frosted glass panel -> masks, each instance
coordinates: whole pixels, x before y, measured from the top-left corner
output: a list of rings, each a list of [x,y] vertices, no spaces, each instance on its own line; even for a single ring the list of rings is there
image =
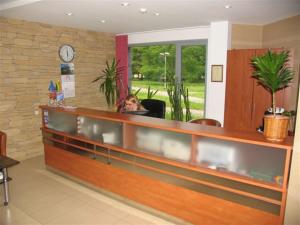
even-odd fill
[[[79,116],[78,119],[78,134],[80,134],[84,136],[89,139],[101,142],[102,143],[115,145],[120,146],[122,145],[122,123],[115,122],[109,121],[104,120],[94,119],[87,117]]]
[[[169,159],[177,160],[187,162],[191,159],[191,136],[184,134],[179,134],[174,132],[164,131],[158,129],[154,129],[142,127],[136,127],[135,138],[135,149],[140,151],[152,153],[165,157]]]
[[[196,161],[198,165],[204,166],[209,168],[231,172],[261,180],[281,184],[284,168],[285,151],[281,149],[277,149],[258,145],[248,144],[230,141],[226,141],[204,137],[198,139]]]
[[[77,132],[77,116],[70,114],[60,112],[50,111],[44,111],[44,113],[45,119],[44,117],[46,127],[57,131],[65,132],[71,134],[76,134]]]

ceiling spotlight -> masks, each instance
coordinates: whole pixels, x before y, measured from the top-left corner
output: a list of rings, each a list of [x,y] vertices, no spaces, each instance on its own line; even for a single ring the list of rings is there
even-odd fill
[[[67,12],[69,13],[65,13],[65,15],[70,16],[74,15],[73,14],[72,12]]]
[[[140,8],[140,13],[144,14],[147,13],[147,8]]]
[[[230,5],[225,5],[224,8],[229,9],[233,7]]]
[[[121,5],[125,7],[130,5],[129,4],[128,2],[127,2],[122,2]]]
[[[106,20],[102,20],[99,22],[103,23],[106,23]]]
[[[157,16],[161,15],[157,12],[152,13],[156,16]]]

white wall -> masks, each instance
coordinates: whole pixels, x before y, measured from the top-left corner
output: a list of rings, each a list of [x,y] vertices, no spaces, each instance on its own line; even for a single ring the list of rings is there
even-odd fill
[[[223,124],[224,116],[225,93],[226,81],[226,69],[227,51],[230,47],[230,37],[231,27],[227,21],[220,22],[214,22],[209,26],[184,28],[176,29],[132,33],[128,33],[128,43],[129,45],[176,41],[204,40],[208,40],[207,63],[207,78],[206,101],[205,117],[216,119]],[[211,83],[211,65],[214,64],[223,65],[223,83]]]
[[[205,26],[201,27],[192,27],[184,28],[172,29],[164,30],[150,31],[144,32],[128,33],[128,43],[129,45],[138,44],[153,43],[162,42],[179,41],[194,40],[204,39],[204,40],[208,39],[209,31],[209,27]]]
[[[205,117],[215,119],[219,121],[223,124],[224,120],[225,99],[226,77],[227,54],[227,50],[230,49],[231,41],[231,28],[230,24],[226,21],[218,22],[211,23],[208,41],[207,69],[207,81],[206,98],[206,102]],[[223,65],[223,82],[211,82],[211,65]]]

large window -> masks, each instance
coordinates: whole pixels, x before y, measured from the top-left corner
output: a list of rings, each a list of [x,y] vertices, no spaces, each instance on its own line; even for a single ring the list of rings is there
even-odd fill
[[[189,92],[190,107],[193,118],[200,118],[204,116],[205,90],[205,74],[206,52],[206,45],[197,43],[173,43],[171,44],[163,44],[139,46],[130,46],[130,53],[131,64],[130,71],[130,78],[131,92],[134,93],[139,90],[138,94],[139,99],[143,99],[147,98],[148,90],[149,86],[151,91],[158,91],[153,98],[162,100],[167,103],[166,115],[166,119],[170,119],[170,104],[167,92],[167,84],[173,79],[175,79],[184,85],[185,88],[188,88]]]
[[[201,118],[204,116],[205,92],[205,75],[206,69],[205,71],[206,59],[206,45],[182,45],[181,48],[181,80],[183,82],[184,86],[188,88],[189,92],[189,98],[191,105],[191,111],[193,118]]]

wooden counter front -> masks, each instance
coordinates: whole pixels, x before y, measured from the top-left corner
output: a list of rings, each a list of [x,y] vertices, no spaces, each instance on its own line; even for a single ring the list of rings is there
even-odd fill
[[[171,121],[142,116],[122,114],[83,108],[70,109],[41,106],[43,119],[42,129],[45,149],[45,161],[48,166],[88,182],[99,187],[195,224],[283,224],[290,160],[293,140],[289,137],[284,143],[274,143],[265,140],[261,134],[236,132],[216,127],[210,127],[182,122]],[[150,142],[153,149],[146,145],[147,139],[160,140],[159,146],[155,141]],[[272,168],[273,163],[269,161],[274,159],[279,166]]]

